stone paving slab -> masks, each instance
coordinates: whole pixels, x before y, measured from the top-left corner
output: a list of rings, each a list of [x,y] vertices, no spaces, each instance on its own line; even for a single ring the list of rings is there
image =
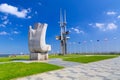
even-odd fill
[[[65,68],[60,70],[52,71],[44,73],[31,76],[29,76],[22,78],[16,79],[19,80],[120,80],[120,57],[117,58],[111,59],[110,59],[97,62],[95,62],[87,64],[82,64],[70,67]]]

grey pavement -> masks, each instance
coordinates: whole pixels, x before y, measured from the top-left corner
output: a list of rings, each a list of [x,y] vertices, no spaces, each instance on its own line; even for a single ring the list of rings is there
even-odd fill
[[[69,67],[80,65],[80,63],[75,62],[63,61],[63,60],[59,58],[54,58],[56,59],[52,59],[48,60],[48,63],[58,65],[58,66]]]
[[[87,64],[81,64],[79,65],[75,63],[71,63],[76,65],[74,66],[69,67],[71,66],[69,66],[68,67],[65,65],[64,64],[65,68],[64,69],[53,71],[48,72],[35,75],[25,77],[16,79],[19,80],[120,80],[120,57],[115,58],[111,59],[95,62]],[[58,64],[59,63],[63,65],[62,62],[62,61],[56,59],[56,60],[56,61],[55,61],[53,60],[48,61],[48,63],[56,64],[55,63],[58,65]],[[63,60],[63,63],[68,63],[70,65],[70,63],[68,62],[64,62]],[[58,62],[57,64],[57,62],[56,62],[57,60]]]

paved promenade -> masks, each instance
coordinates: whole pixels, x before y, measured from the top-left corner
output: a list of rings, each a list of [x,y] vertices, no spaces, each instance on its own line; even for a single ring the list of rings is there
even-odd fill
[[[79,65],[76,63],[72,63],[72,64],[68,62],[68,65],[67,65],[67,62],[64,62],[63,60],[63,64],[62,63],[62,61],[58,60],[54,61],[55,60],[51,60],[47,62],[50,63],[60,65],[62,64],[63,65],[64,63],[66,63],[65,66],[64,64],[65,68],[60,70],[52,71],[45,73],[35,75],[22,78],[16,79],[19,80],[120,80],[120,57],[117,58],[111,59],[110,59],[97,62],[95,62],[87,64],[79,64]],[[59,62],[57,63],[56,61],[57,61]],[[72,65],[76,64],[75,65],[75,66]],[[71,68],[70,66],[71,64]]]
[[[62,59],[56,58],[57,59],[52,59],[48,60],[48,63],[60,66],[67,67],[71,67],[75,66],[80,65],[80,63],[74,62],[63,61]]]

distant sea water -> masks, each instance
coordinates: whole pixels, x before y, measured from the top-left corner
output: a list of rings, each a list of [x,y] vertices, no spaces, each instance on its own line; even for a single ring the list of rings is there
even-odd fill
[[[11,54],[0,54],[0,57],[7,57]]]

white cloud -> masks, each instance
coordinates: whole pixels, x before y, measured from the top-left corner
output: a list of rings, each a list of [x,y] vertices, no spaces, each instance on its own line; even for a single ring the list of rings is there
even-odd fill
[[[29,16],[27,18],[29,19],[33,17]]]
[[[4,31],[2,31],[1,33],[0,31],[0,35],[7,35],[10,34]]]
[[[80,32],[80,30],[78,29],[74,29],[75,32],[79,34]]]
[[[116,18],[120,19],[120,15]]]
[[[84,31],[81,30],[77,28],[70,28],[78,34],[81,34],[79,33],[84,34]]]
[[[12,23],[7,19],[6,19],[3,21],[2,22],[0,25],[0,27],[7,27],[5,26]]]
[[[18,31],[14,31],[11,33],[15,34],[19,34],[19,32]]]
[[[111,11],[110,11],[106,13],[108,14],[106,15],[113,15],[117,14],[117,12]]]
[[[4,16],[0,19],[2,20],[6,20],[8,17],[9,16]]]
[[[5,27],[7,25],[1,24],[0,23],[0,27]]]
[[[28,10],[26,9],[24,9],[20,11],[19,12],[18,8],[11,5],[9,5],[6,3],[2,4],[0,4],[0,12],[6,13],[17,16],[17,17],[21,18],[25,18],[27,16]]]
[[[113,23],[110,23],[108,24],[106,29],[109,30],[117,29],[117,25]]]
[[[9,20],[7,20],[2,23],[5,25],[7,25],[9,22]]]
[[[79,32],[83,34],[86,33],[84,31],[80,30]]]
[[[104,23],[97,23],[95,24],[97,28],[98,26],[99,29],[103,29],[105,25]]]
[[[102,31],[113,30],[117,29],[118,26],[116,24],[112,23],[97,23],[96,22],[95,27],[100,29]]]

